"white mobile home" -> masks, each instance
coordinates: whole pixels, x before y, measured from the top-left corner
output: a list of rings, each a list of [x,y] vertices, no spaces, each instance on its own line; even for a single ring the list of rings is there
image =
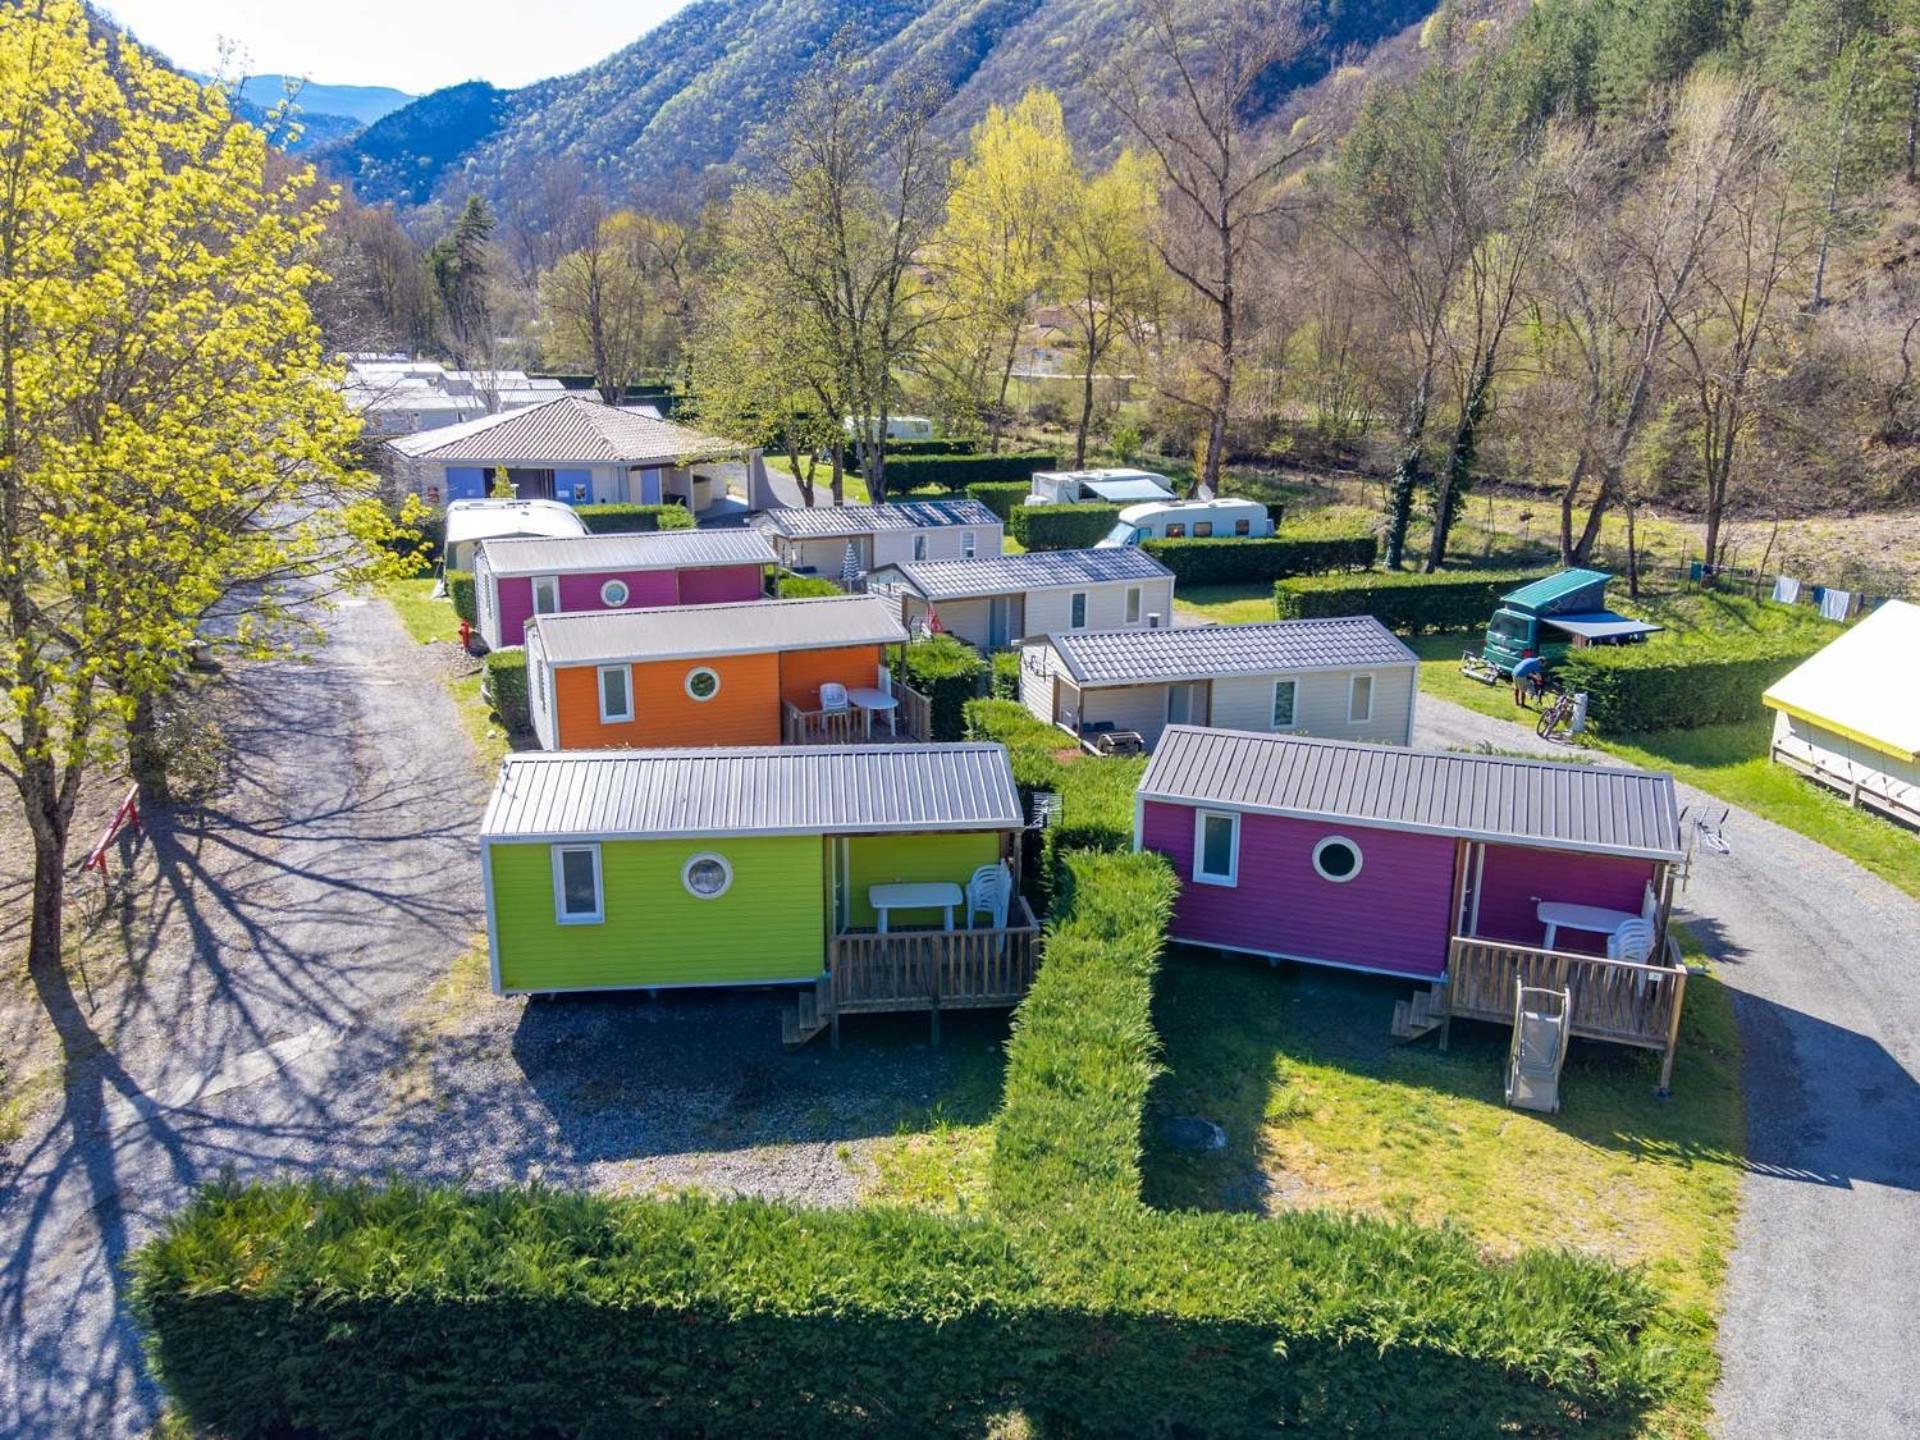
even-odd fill
[[[923,560],[957,560],[999,554],[1003,543],[1003,525],[997,515],[977,500],[965,499],[870,505],[779,507],[756,514],[752,521],[768,538],[786,569],[837,578],[845,568],[847,547],[853,547],[856,573],[864,574],[883,566]]]
[[[1158,629],[1057,632],[1033,637],[1022,643],[1021,700],[1032,713],[1090,743],[1108,732],[1134,732],[1151,749],[1167,726],[1177,724],[1400,745],[1410,743],[1418,674],[1418,657],[1371,616]]]
[[[1276,530],[1265,506],[1255,501],[1218,498],[1132,505],[1122,510],[1112,531],[1098,543],[1101,548],[1132,546],[1152,539],[1270,538]]]
[[[1143,551],[1087,549],[990,556],[972,560],[912,562],[878,569],[870,578],[869,588],[899,598],[903,624],[943,630],[985,650],[1014,644],[1026,635],[1062,631],[1136,629],[1171,625],[1174,582],[1171,572]]]
[[[1037,471],[1031,477],[1031,492],[1027,498],[1029,504],[1111,503],[1122,504],[1144,501],[1171,501],[1175,494],[1172,482],[1162,474],[1127,468],[1106,468],[1078,471]]]
[[[1762,700],[1777,712],[1770,758],[1845,794],[1853,805],[1865,805],[1913,824],[1920,824],[1920,606],[1901,601],[1888,601],[1767,690]]]

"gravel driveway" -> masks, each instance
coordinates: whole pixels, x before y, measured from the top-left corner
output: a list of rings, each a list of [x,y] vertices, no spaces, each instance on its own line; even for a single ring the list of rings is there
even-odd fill
[[[1743,1040],[1743,1081],[1748,1113],[1748,1165],[1721,1330],[1722,1381],[1715,1395],[1719,1433],[1731,1440],[1830,1435],[1869,1440],[1920,1435],[1920,1388],[1913,1384],[1920,1318],[1920,903],[1824,846],[1737,808],[1725,822],[1732,855],[1702,853],[1680,908],[1731,990]],[[1568,754],[1518,727],[1423,694],[1415,718],[1418,744]],[[1682,785],[1681,804],[1721,808],[1721,803]]]

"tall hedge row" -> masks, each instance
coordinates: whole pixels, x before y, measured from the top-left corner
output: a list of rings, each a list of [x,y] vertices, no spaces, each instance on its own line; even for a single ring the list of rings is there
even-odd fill
[[[1102,503],[1075,504],[1017,505],[1011,510],[1008,530],[1027,550],[1089,549],[1113,529],[1122,506]]]
[[[577,505],[574,512],[581,518],[589,533],[598,534],[646,532],[695,528],[695,520],[683,504],[614,504]]]
[[[477,625],[477,601],[474,576],[471,571],[449,570],[444,573],[444,583],[448,601],[458,617],[473,625]]]
[[[995,481],[969,484],[965,487],[968,497],[978,501],[994,512],[1004,524],[1009,523],[1013,510],[1022,503],[1031,491],[1030,481]]]
[[[1820,648],[1818,637],[1769,637],[1742,645],[1725,637],[1714,637],[1718,651],[1730,646],[1734,652],[1702,655],[1696,647],[1659,643],[1573,650],[1553,668],[1556,688],[1588,694],[1588,722],[1603,733],[1612,734],[1744,722],[1762,713],[1762,692]]]
[[[904,647],[904,672],[907,683],[928,697],[933,741],[948,742],[960,740],[965,732],[965,706],[979,695],[988,666],[986,659],[976,650],[951,635],[937,634]]]
[[[1501,596],[1540,576],[1538,571],[1457,571],[1426,575],[1391,572],[1301,577],[1279,580],[1275,585],[1276,607],[1281,619],[1315,618],[1371,614],[1389,628],[1411,633],[1483,627],[1497,607]]]
[[[999,481],[1025,481],[1036,471],[1058,468],[1059,455],[1040,452],[1009,452],[998,454],[901,455],[897,458],[889,457],[886,466],[886,483],[890,492],[939,485],[950,491],[961,491],[972,483]]]
[[[1168,568],[1181,586],[1267,583],[1291,576],[1317,574],[1336,569],[1366,570],[1375,563],[1377,538],[1367,534],[1342,537],[1299,539],[1285,537],[1257,538],[1187,538],[1143,541],[1141,548]]]
[[[483,685],[485,697],[508,730],[515,733],[529,733],[532,727],[529,699],[526,653],[523,647],[516,646],[492,650],[486,655]]]

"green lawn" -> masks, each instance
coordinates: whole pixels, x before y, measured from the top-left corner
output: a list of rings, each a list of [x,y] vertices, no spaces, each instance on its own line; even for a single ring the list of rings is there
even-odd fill
[[[1235,1210],[1322,1207],[1462,1226],[1486,1250],[1505,1255],[1533,1246],[1562,1246],[1645,1267],[1669,1301],[1660,1341],[1674,1350],[1688,1387],[1652,1425],[1654,1434],[1698,1433],[1717,1368],[1713,1350],[1720,1288],[1736,1210],[1743,1143],[1737,1037],[1726,992],[1715,980],[1698,976],[1689,984],[1670,1101],[1656,1100],[1657,1054],[1576,1041],[1563,1076],[1561,1113],[1550,1116],[1512,1110],[1502,1101],[1508,1030],[1460,1021],[1444,1054],[1433,1038],[1402,1045],[1388,1036],[1393,1001],[1410,993],[1411,984],[1302,966],[1270,967],[1248,958],[1178,948],[1165,963],[1154,1006],[1167,1064],[1148,1107],[1145,1173],[1148,1202],[1167,1207]],[[1196,1154],[1168,1143],[1165,1122],[1190,1116],[1211,1120],[1227,1133],[1225,1149]]]
[[[1176,588],[1175,612],[1217,623],[1251,623],[1277,619],[1271,585],[1238,584]]]
[[[870,504],[870,496],[863,480],[858,475],[846,474],[843,478],[843,495],[846,504]],[[822,504],[830,502],[830,465],[822,461],[815,472],[816,498]],[[794,475],[793,467],[784,455],[767,450],[763,456],[769,469],[787,475]]]

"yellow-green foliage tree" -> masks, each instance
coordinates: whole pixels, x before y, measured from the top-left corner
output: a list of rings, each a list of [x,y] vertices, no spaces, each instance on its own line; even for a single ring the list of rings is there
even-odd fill
[[[1058,275],[1061,231],[1079,185],[1059,100],[1051,91],[1035,88],[1009,110],[995,105],[973,130],[968,155],[955,161],[946,219],[936,243],[945,294],[952,306],[943,334],[949,383],[960,402],[984,414],[994,449],[1006,420],[1006,397],[1017,358],[1020,335],[1037,300],[1052,293]]]
[[[541,279],[542,355],[549,364],[590,369],[604,400],[617,405],[628,386],[650,369],[664,368],[673,358],[678,287],[672,261],[687,248],[683,227],[629,210],[619,210],[589,223],[582,247],[565,255]]]
[[[400,564],[379,554],[394,530],[371,477],[350,465],[357,423],[332,382],[307,298],[324,217],[310,174],[272,163],[262,133],[233,119],[223,96],[157,65],[128,42],[93,39],[78,0],[35,0],[0,8],[0,771],[13,786],[35,845],[29,961],[37,982],[61,973],[63,873],[75,803],[85,776],[126,763],[129,731],[182,673],[194,646],[211,638],[256,654],[296,641],[305,609],[332,589]]]
[[[1075,468],[1084,467],[1095,398],[1095,382],[1102,364],[1117,344],[1139,335],[1159,307],[1165,275],[1151,241],[1159,201],[1155,168],[1136,151],[1123,151],[1108,170],[1083,182],[1076,176],[1059,229],[1057,294],[1071,316],[1082,363],[1082,404],[1076,435]]]

